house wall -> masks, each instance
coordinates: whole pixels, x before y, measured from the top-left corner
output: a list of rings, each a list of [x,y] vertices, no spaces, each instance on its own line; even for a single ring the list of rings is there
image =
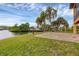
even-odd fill
[[[76,3],[76,18],[75,16],[76,20],[79,16],[79,3]]]

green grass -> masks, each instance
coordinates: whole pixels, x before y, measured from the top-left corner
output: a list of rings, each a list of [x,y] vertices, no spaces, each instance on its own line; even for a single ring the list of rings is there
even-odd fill
[[[34,34],[28,33],[30,34],[19,35],[21,36],[6,39],[4,40],[0,40],[0,55],[3,56],[45,56],[58,55],[58,56],[61,55],[70,55],[68,56],[73,55],[79,55],[79,44],[77,43],[67,42],[55,40],[40,38],[36,38],[32,35]]]

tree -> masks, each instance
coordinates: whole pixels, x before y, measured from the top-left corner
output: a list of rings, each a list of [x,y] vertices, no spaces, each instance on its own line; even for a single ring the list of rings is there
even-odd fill
[[[41,28],[43,24],[44,25],[47,25],[45,21],[46,21],[46,17],[49,21],[51,26],[51,19],[53,18],[54,19],[57,15],[57,10],[56,10],[53,8],[49,6],[49,8],[48,6],[46,11],[43,11],[41,12],[39,17],[37,17],[36,21],[38,28]],[[43,26],[43,27],[44,27],[45,26]],[[49,25],[49,27],[50,27],[50,26]]]
[[[53,18],[54,19],[57,15],[57,10],[56,10],[53,8],[49,6],[49,8],[48,6],[46,11],[47,17],[48,21],[49,19],[50,25],[51,23],[51,19]]]
[[[39,17],[37,17],[36,21],[38,28],[39,28],[42,23],[42,19]]]
[[[43,10],[40,15],[40,17],[43,23],[46,24],[45,21],[46,15],[47,15]]]
[[[18,24],[14,24],[16,25],[10,27],[9,30],[12,31],[16,31],[14,32],[19,31],[19,27]]]
[[[68,22],[62,17],[59,17],[57,20],[58,23],[64,25],[64,26],[65,32],[69,26]]]
[[[31,25],[30,30],[35,30],[35,28],[36,27],[32,26]]]
[[[56,20],[55,22],[54,20],[51,24],[51,26],[54,31],[58,31],[59,25],[58,21]]]
[[[19,27],[21,32],[22,31],[28,31],[29,29],[29,23],[24,23],[26,24],[21,24]]]
[[[69,26],[68,22],[62,17],[58,17],[60,18],[56,18],[58,19],[54,21],[51,23],[52,27],[51,25],[52,29],[55,29],[53,30],[58,31],[61,27],[62,29],[64,28],[59,26],[63,25],[64,27],[65,32]]]
[[[44,31],[48,31],[49,29],[49,25],[47,24],[42,24],[40,29]]]

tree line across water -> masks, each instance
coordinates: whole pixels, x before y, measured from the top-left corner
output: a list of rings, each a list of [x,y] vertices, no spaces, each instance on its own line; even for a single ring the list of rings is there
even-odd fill
[[[16,24],[13,26],[9,27],[9,30],[13,32],[18,32],[16,31],[20,32],[29,31],[30,27],[29,28],[29,23],[24,23],[20,25]]]

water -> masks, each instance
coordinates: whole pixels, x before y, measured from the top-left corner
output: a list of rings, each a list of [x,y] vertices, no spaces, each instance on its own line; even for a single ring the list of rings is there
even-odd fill
[[[7,39],[5,38],[15,37],[17,35],[15,33],[11,32],[8,30],[0,30],[0,40]]]

